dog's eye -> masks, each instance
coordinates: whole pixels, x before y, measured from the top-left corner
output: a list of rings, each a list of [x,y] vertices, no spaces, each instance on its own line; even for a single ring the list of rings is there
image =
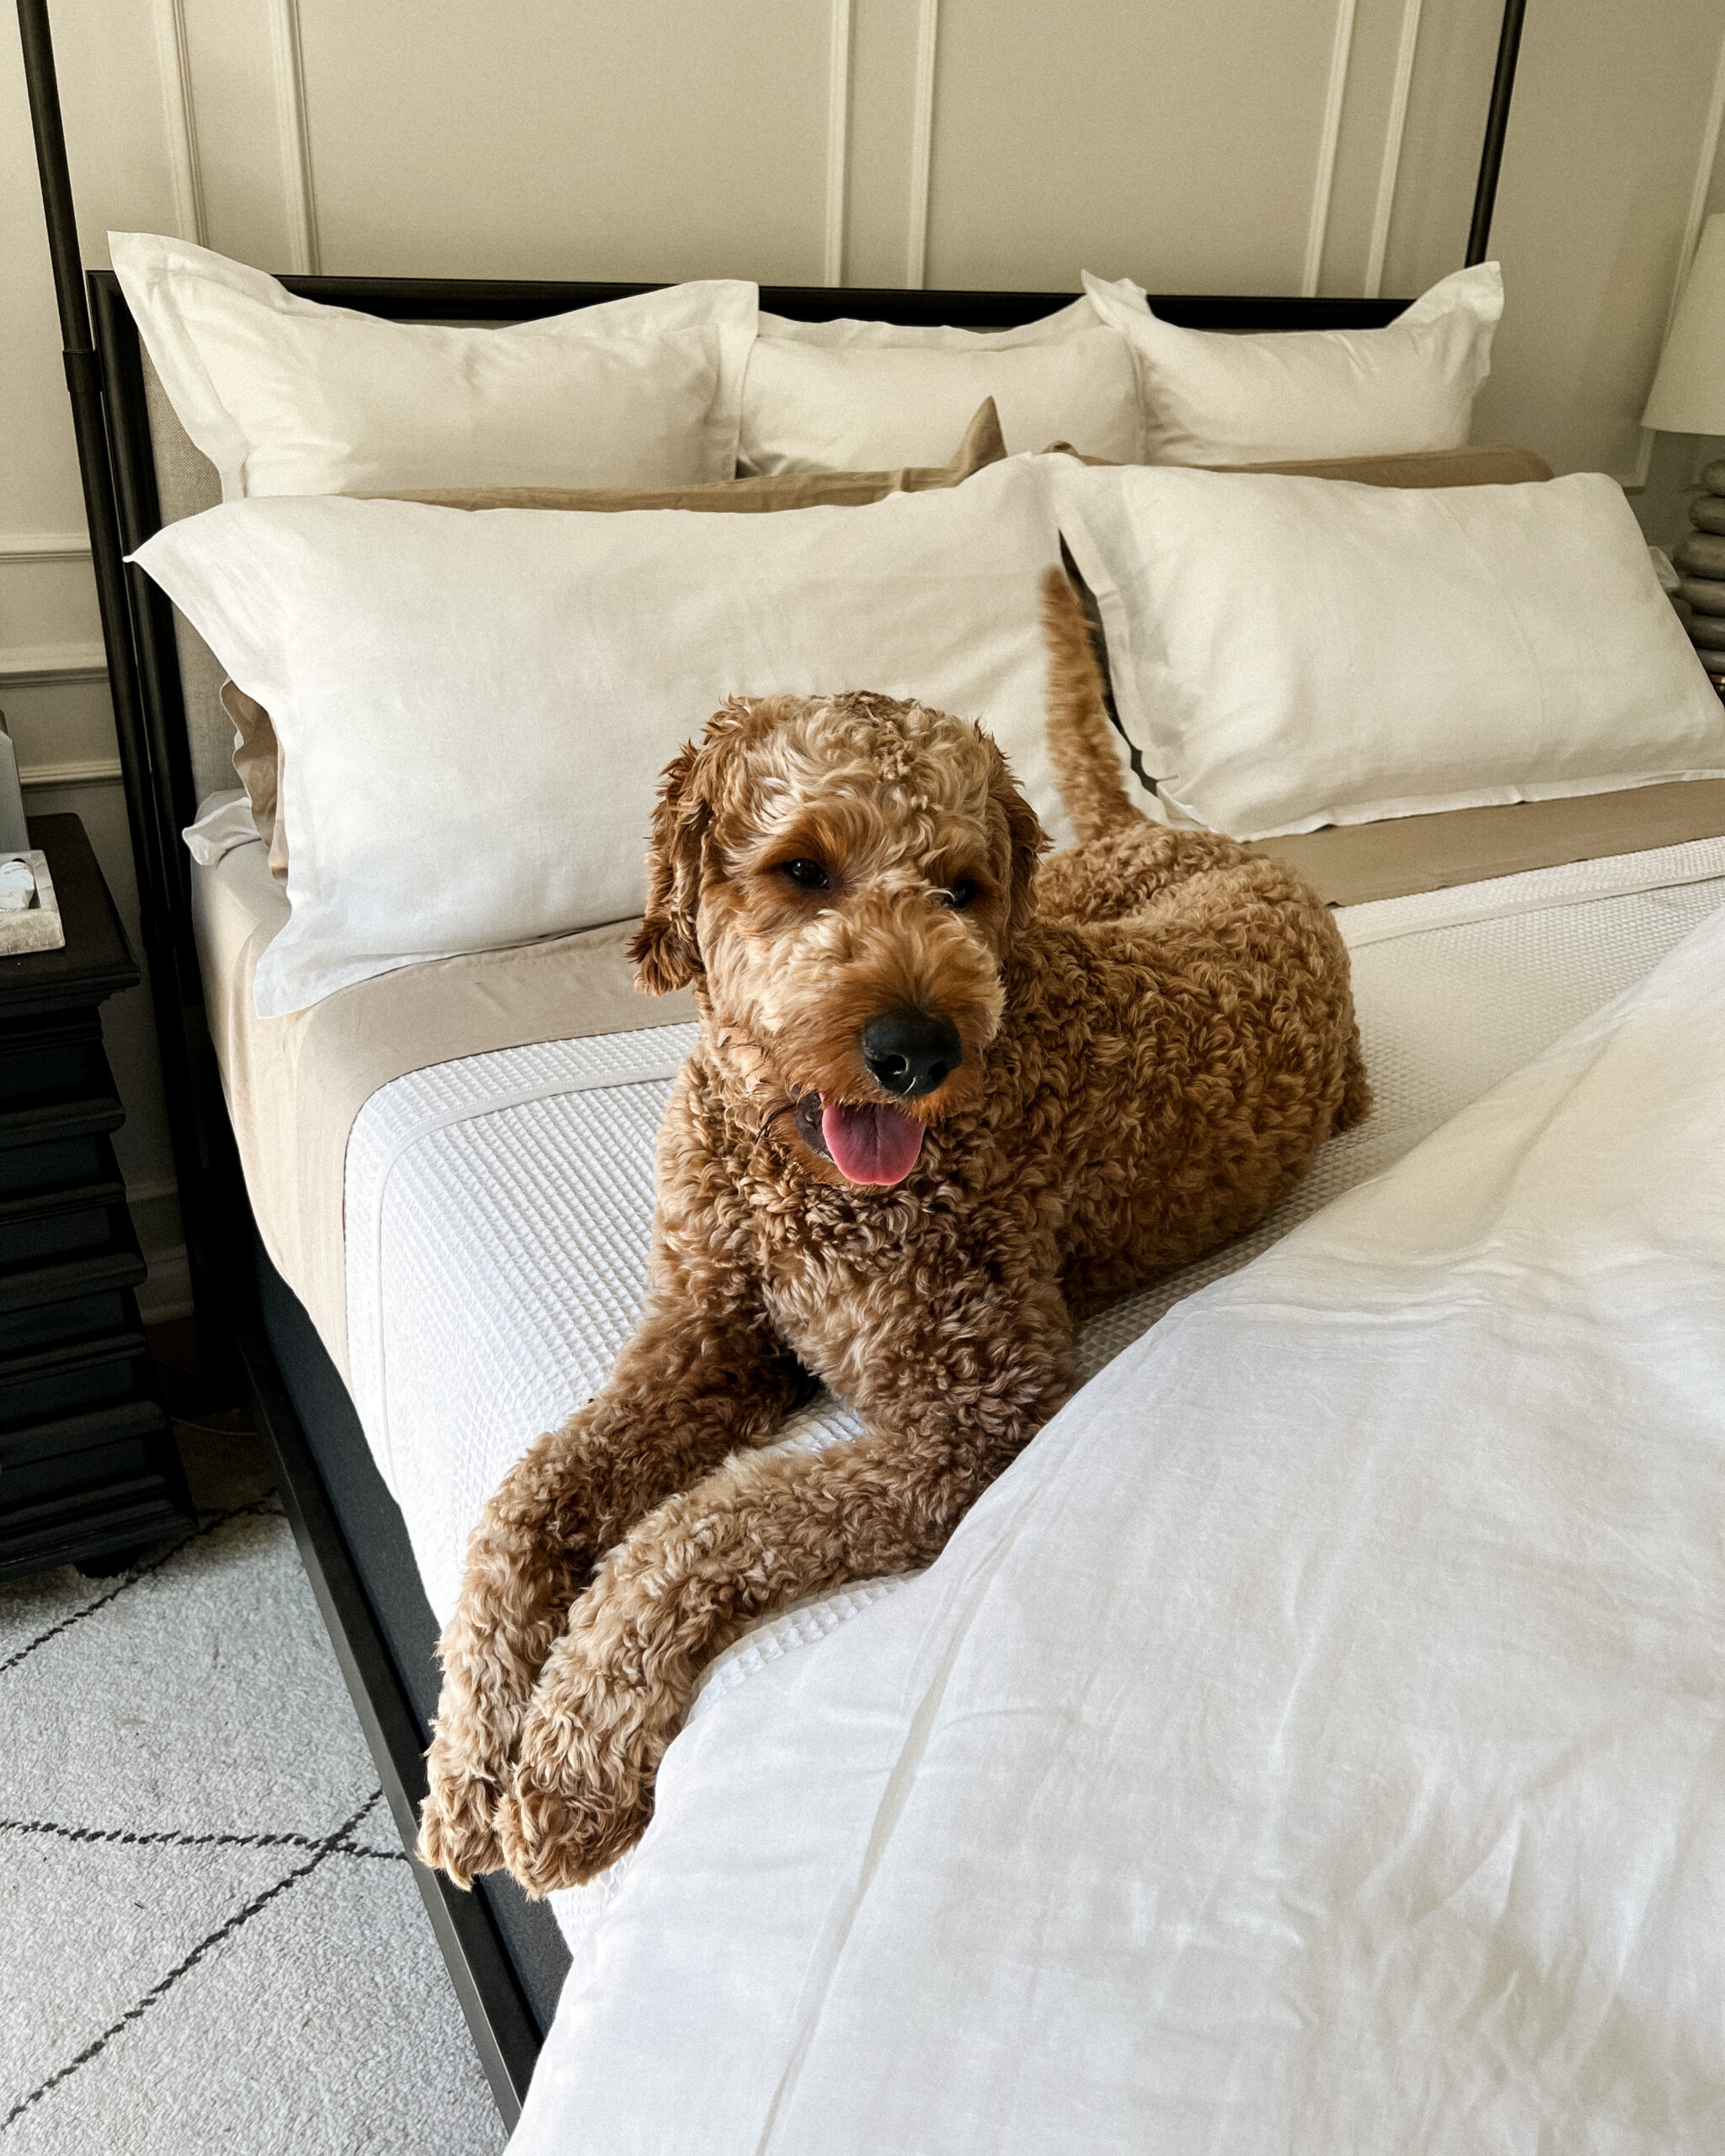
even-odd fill
[[[818,861],[808,858],[796,858],[782,864],[782,873],[792,882],[803,889],[820,890],[829,888],[830,879],[823,865]]]
[[[963,878],[955,879],[937,894],[951,910],[961,912],[968,909],[978,895],[978,886],[973,882]]]

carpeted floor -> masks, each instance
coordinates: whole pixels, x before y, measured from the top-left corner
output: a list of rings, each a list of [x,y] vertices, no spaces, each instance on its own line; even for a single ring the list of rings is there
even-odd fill
[[[199,1532],[114,1580],[90,1580],[69,1569],[0,1586],[0,2156],[202,2156],[206,2150],[292,2156],[483,2155],[505,2140],[259,1447],[221,1418],[180,1434],[202,1520]]]

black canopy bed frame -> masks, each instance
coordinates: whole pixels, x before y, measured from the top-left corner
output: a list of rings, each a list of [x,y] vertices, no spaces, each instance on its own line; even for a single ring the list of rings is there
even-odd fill
[[[207,1031],[190,907],[190,861],[178,835],[195,814],[192,766],[170,606],[156,585],[123,559],[162,525],[138,333],[113,274],[82,270],[45,0],[18,0],[24,57],[142,910],[142,936],[156,1022],[202,1354],[238,1380],[269,1447],[297,1544],[404,1844],[411,1848],[436,1694],[435,1622],[420,1583],[401,1516],[372,1462],[350,1397],[302,1308],[265,1257],[252,1218]],[[486,1879],[469,1895],[415,1863],[415,1877],[499,2111],[514,2125],[569,1960],[551,1913],[503,1878]],[[390,319],[490,323],[537,318],[653,288],[646,285],[286,276],[293,293]],[[855,314],[905,323],[999,328],[1030,322],[1070,302],[1071,293],[764,286],[762,307],[802,321]],[[1236,331],[1381,327],[1397,318],[1406,300],[1156,296],[1157,313],[1183,326]],[[1486,258],[1525,2],[1506,0],[1467,251],[1470,265]]]

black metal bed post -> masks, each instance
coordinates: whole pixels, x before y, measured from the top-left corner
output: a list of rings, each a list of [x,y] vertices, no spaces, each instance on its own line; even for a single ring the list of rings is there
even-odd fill
[[[1516,72],[1526,0],[1506,0],[1465,261],[1467,267],[1486,261]]]
[[[93,343],[65,142],[46,0],[18,0],[19,30],[50,252],[140,899],[142,942],[163,1070],[169,1132],[184,1225],[195,1307],[207,1326],[215,1311],[210,1256],[202,1231],[203,1169],[192,1097],[185,1012],[175,946],[174,923],[184,902],[152,776],[110,461],[101,363]]]

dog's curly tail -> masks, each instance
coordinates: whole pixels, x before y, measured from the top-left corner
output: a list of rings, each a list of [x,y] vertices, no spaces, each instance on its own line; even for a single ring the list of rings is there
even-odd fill
[[[1083,601],[1067,574],[1050,567],[1042,583],[1042,616],[1049,660],[1047,739],[1062,799],[1081,842],[1143,822],[1123,785],[1115,733],[1108,714],[1107,694]]]

